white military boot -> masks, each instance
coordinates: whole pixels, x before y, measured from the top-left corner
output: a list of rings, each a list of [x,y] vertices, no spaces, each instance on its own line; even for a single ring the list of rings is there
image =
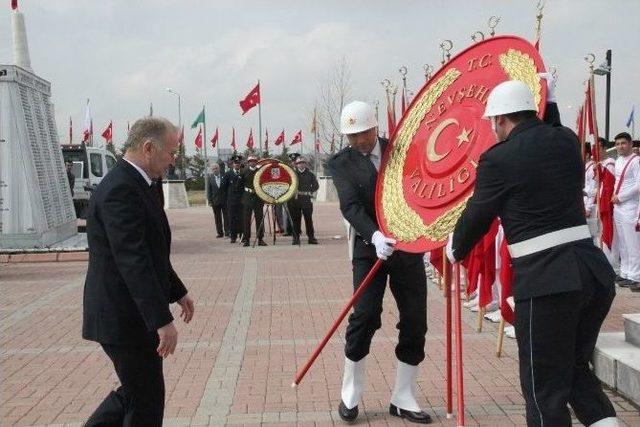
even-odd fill
[[[617,427],[619,426],[617,417],[609,417],[600,420],[590,425],[589,427]]]
[[[413,422],[426,424],[431,422],[431,417],[426,413],[422,411],[415,397],[418,370],[418,366],[409,365],[398,360],[395,384],[390,406],[389,411],[391,415],[401,417]]]
[[[341,402],[339,408],[339,415],[344,421],[351,422],[355,421],[358,415],[358,405],[361,399],[364,387],[365,373],[365,358],[355,362],[345,357],[345,363],[344,370],[341,393]]]

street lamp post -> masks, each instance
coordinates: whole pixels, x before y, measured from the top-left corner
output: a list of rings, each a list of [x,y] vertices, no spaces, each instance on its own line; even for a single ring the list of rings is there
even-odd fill
[[[611,76],[612,56],[612,52],[610,48],[606,52],[606,61],[593,71],[595,75],[602,75],[606,76],[606,92],[605,127],[605,139],[609,142],[610,130],[610,107],[611,85]]]
[[[181,95],[177,92],[167,87],[166,90],[173,95],[177,96],[178,104],[178,127],[182,132],[181,111]],[[186,179],[186,172],[185,163],[186,151],[184,147],[184,140],[181,144],[180,150],[182,154],[181,165],[181,174],[183,179]]]

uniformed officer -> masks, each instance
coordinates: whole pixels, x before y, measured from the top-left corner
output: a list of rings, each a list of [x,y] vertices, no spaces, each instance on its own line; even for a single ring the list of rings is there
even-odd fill
[[[238,235],[242,233],[242,225],[243,210],[242,199],[244,192],[244,187],[243,178],[241,172],[242,156],[238,154],[231,156],[232,168],[225,174],[222,184],[223,192],[226,196],[226,206],[228,211],[230,243],[236,243]]]
[[[582,195],[584,168],[576,136],[571,130],[560,125],[552,78],[548,76],[549,95],[545,123],[538,119],[536,113],[537,107],[530,88],[521,81],[508,81],[497,85],[488,97],[484,116],[489,118],[500,142],[480,157],[474,192],[456,225],[452,238],[447,246],[447,255],[451,261],[463,259],[486,232],[495,218],[500,217],[509,247],[514,272],[515,328],[519,351],[520,379],[526,406],[526,417],[528,426],[571,426],[571,417],[567,404],[571,405],[579,421],[585,425],[601,427],[618,425],[614,409],[589,365],[599,331],[615,296],[614,279],[615,275],[603,252],[594,245],[586,223]]]
[[[259,198],[255,192],[253,182],[255,174],[257,170],[257,164],[258,158],[254,155],[249,155],[247,159],[247,167],[242,174],[244,185],[244,193],[242,197],[242,203],[244,208],[243,221],[243,246],[249,246],[251,238],[251,219],[253,214],[255,221],[255,225],[259,246],[267,246],[266,242],[263,240],[264,234],[263,212],[264,202]]]
[[[365,361],[375,331],[381,327],[382,305],[387,279],[399,310],[399,338],[395,353],[398,361],[395,384],[389,407],[390,414],[418,423],[431,423],[431,417],[421,409],[414,394],[418,372],[418,366],[425,356],[424,350],[426,329],[426,277],[422,253],[415,254],[398,251],[394,252],[394,240],[384,235],[378,228],[375,206],[375,186],[381,160],[387,141],[377,137],[377,121],[374,109],[364,102],[356,101],[345,106],[342,112],[340,124],[342,133],[347,135],[349,145],[331,158],[328,164],[337,190],[342,214],[350,226],[350,232],[354,292],[379,257],[385,261],[369,286],[355,305],[346,329],[345,363],[339,409],[339,415],[345,421],[351,422],[356,419],[364,385]]]
[[[302,216],[304,216],[305,228],[309,244],[318,244],[314,231],[313,218],[312,219],[313,210],[312,195],[320,188],[315,174],[309,170],[307,160],[302,156],[298,156],[295,161],[295,170],[298,180],[298,190],[295,196],[288,201],[288,207],[294,227],[295,232],[293,238],[292,244],[296,245],[300,244],[301,228],[301,222]]]

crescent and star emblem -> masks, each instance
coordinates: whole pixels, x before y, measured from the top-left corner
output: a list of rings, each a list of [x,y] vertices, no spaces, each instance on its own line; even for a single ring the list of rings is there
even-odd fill
[[[437,162],[445,158],[451,151],[451,149],[442,154],[438,154],[435,149],[435,145],[441,133],[450,125],[454,125],[459,126],[458,120],[452,118],[441,121],[431,134],[427,142],[427,159],[431,162]],[[470,136],[474,129],[468,130],[464,126],[462,131],[456,138],[458,141],[458,148],[465,142],[470,142]]]

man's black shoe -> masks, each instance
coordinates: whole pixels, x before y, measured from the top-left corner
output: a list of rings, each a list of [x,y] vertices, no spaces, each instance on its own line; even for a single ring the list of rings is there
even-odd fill
[[[344,421],[349,423],[353,423],[357,419],[359,412],[357,404],[353,409],[348,409],[345,404],[341,400],[338,410],[340,418]]]
[[[250,242],[248,241],[243,241],[243,246],[246,247],[250,246]]]
[[[236,241],[236,238],[231,238],[230,241],[231,244],[236,243],[237,239]]]
[[[394,416],[406,419],[408,421],[423,424],[428,424],[432,422],[430,415],[423,411],[416,412],[412,411],[406,410],[399,408],[392,404],[390,404],[389,413]]]
[[[219,234],[215,237],[218,238],[220,238],[225,237],[221,234]]]
[[[315,238],[309,238],[308,241],[309,244],[317,245],[318,244],[318,240]]]
[[[295,239],[292,241],[292,245],[300,245],[300,241],[299,239]]]
[[[258,242],[258,246],[268,246],[268,245],[264,240],[260,239]]]

